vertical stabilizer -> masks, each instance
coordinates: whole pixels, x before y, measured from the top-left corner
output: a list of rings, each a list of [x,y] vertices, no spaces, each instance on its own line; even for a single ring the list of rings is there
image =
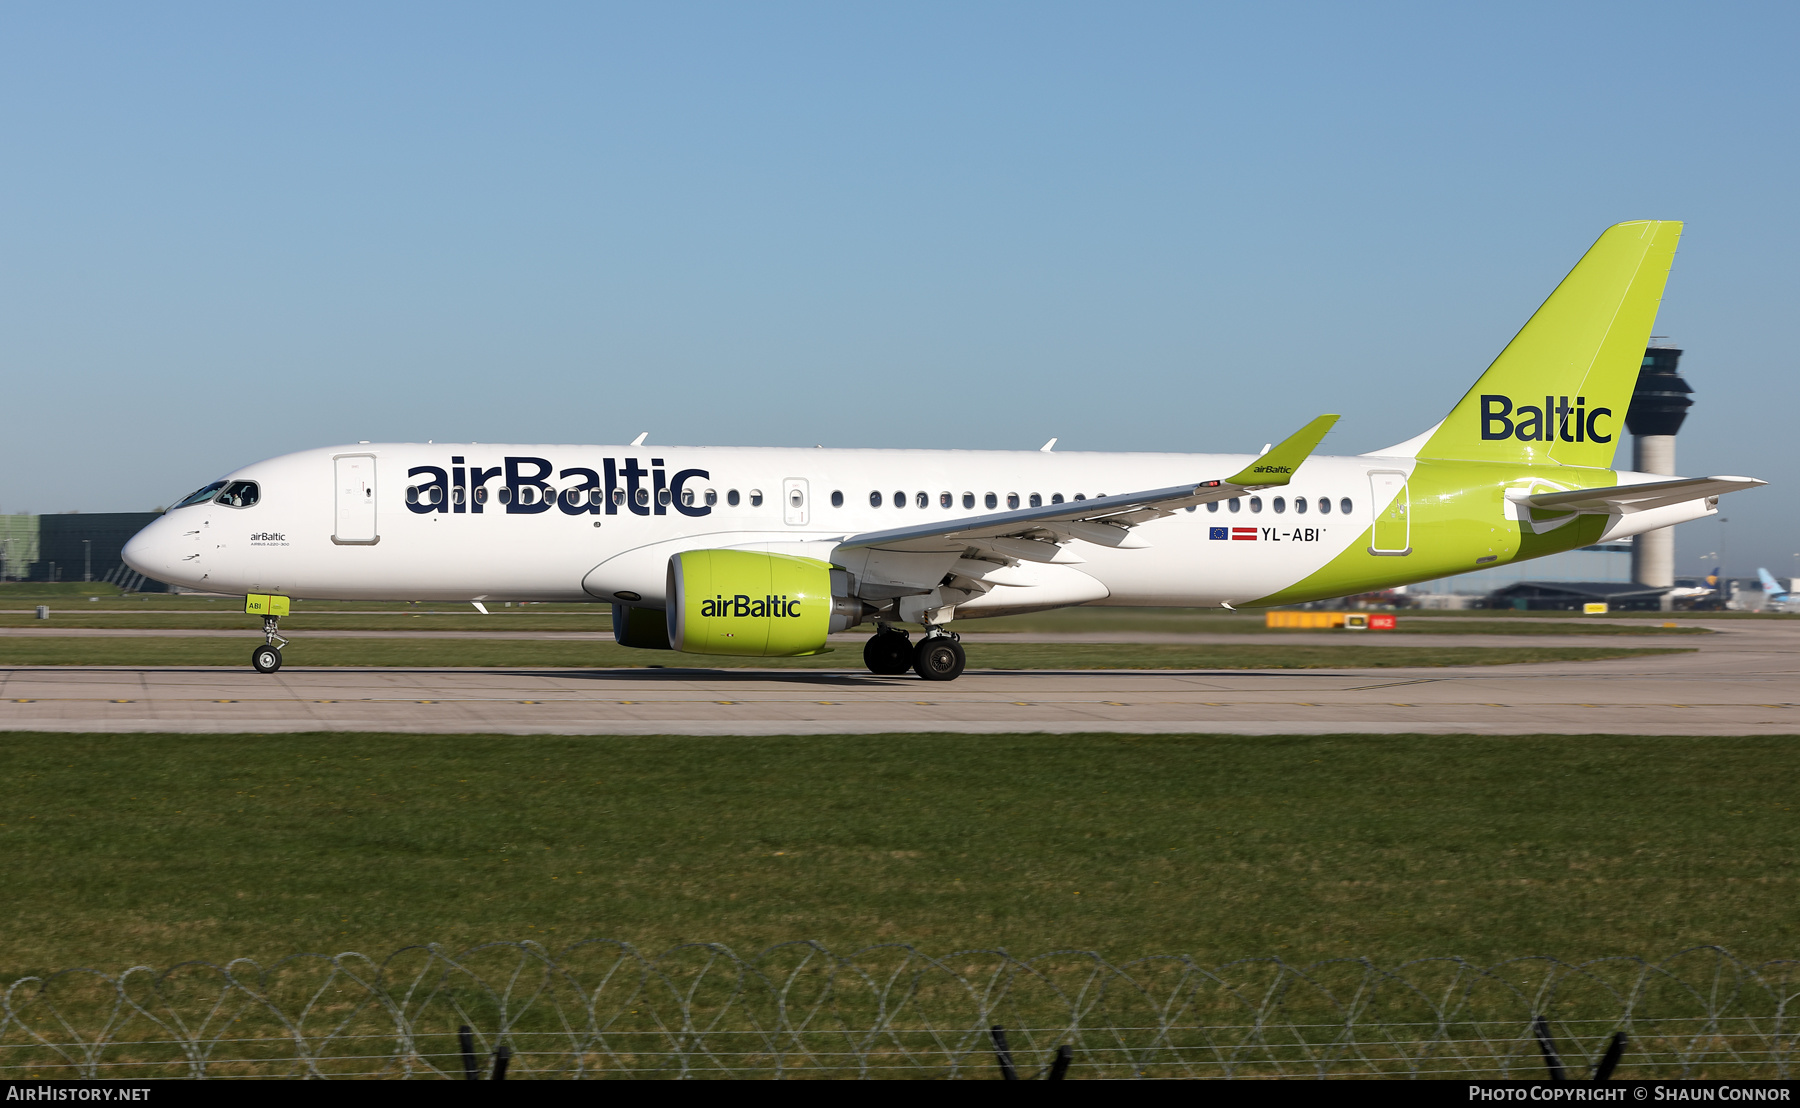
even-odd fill
[[[1605,232],[1496,359],[1420,450],[1419,457],[1610,467],[1683,224],[1676,221],[1638,221],[1615,225]]]

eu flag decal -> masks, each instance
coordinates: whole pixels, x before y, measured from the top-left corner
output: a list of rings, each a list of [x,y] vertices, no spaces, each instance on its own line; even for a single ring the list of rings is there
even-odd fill
[[[1228,540],[1229,536],[1229,531],[1227,527],[1209,527],[1209,540]]]

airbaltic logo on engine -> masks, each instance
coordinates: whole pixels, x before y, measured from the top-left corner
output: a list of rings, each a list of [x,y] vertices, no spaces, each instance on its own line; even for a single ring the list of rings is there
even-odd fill
[[[1481,395],[1481,435],[1484,440],[1556,441],[1609,443],[1613,438],[1611,433],[1601,434],[1596,422],[1603,416],[1612,416],[1612,410],[1602,406],[1587,411],[1585,397],[1577,396],[1572,406],[1567,396],[1545,396],[1543,407],[1528,404],[1515,407],[1511,397],[1494,394]]]
[[[466,463],[465,456],[451,456],[447,467],[424,465],[407,469],[406,508],[413,513],[482,514],[488,509],[512,515],[540,514],[555,509],[566,515],[619,515],[621,507],[634,516],[665,516],[671,510],[690,518],[711,515],[712,507],[705,492],[689,486],[711,480],[705,469],[680,469],[669,475],[663,458],[651,458],[646,469],[633,457],[600,459],[600,470],[581,466],[559,468],[541,457],[508,456],[492,467]]]
[[[754,600],[746,594],[738,594],[728,599],[721,595],[702,601],[700,613],[702,617],[766,618],[798,618],[802,616],[800,600],[788,600],[786,595],[770,595]]]

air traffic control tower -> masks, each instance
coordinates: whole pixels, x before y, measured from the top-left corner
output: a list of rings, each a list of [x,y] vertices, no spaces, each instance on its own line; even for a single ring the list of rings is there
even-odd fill
[[[1633,469],[1639,472],[1675,476],[1675,438],[1692,404],[1692,390],[1676,370],[1683,352],[1668,339],[1653,336],[1647,349],[1626,418],[1627,429],[1633,434]],[[1674,586],[1674,527],[1664,527],[1635,536],[1632,545],[1632,579],[1642,584],[1666,588]]]

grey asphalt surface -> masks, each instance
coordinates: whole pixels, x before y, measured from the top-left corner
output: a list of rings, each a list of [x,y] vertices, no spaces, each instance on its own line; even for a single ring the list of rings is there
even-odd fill
[[[1456,635],[1387,637],[1334,632],[1283,634],[1282,641],[1408,646],[1638,645],[1667,641],[1699,653],[1593,662],[1477,667],[1251,671],[972,671],[954,683],[878,677],[856,670],[550,669],[309,668],[296,664],[267,677],[242,667],[20,667],[0,670],[0,730],[198,732],[385,731],[432,733],[744,735],[950,731],[972,734],[1028,731],[1158,733],[1534,733],[1677,735],[1800,734],[1800,621],[1719,622],[1720,634],[1672,639]],[[1172,635],[1180,642],[1267,642],[1261,635]],[[1164,641],[1130,634],[1085,641]],[[1036,634],[1011,641],[1069,641]]]

